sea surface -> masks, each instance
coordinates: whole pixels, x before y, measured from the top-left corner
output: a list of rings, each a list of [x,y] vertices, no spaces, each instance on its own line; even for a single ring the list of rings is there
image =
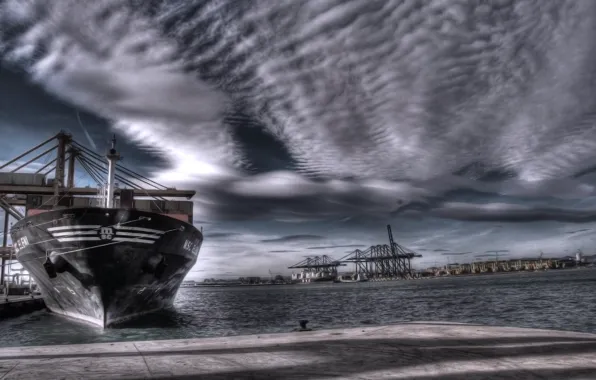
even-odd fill
[[[567,330],[596,333],[596,270],[590,269],[571,270],[480,276],[457,277],[407,281],[369,283],[206,288],[181,288],[175,301],[176,311],[165,312],[142,319],[131,325],[103,330],[56,316],[46,311],[41,311],[15,318],[0,321],[0,347],[15,346],[190,338],[264,333],[287,332],[298,326],[298,320],[307,319],[311,328],[316,329],[388,324],[406,321],[443,321]]]

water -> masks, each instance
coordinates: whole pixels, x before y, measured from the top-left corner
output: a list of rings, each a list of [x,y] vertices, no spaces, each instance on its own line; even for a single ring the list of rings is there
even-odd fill
[[[596,270],[585,269],[547,272],[452,278],[399,282],[278,286],[269,287],[205,288],[181,288],[176,301],[176,312],[166,312],[146,318],[131,326],[103,330],[55,316],[48,312],[43,311],[0,322],[0,347],[13,346],[188,338],[263,333],[287,332],[296,327],[299,319],[310,319],[309,327],[316,329],[388,324],[404,321],[445,321],[580,331],[596,333],[596,293]]]

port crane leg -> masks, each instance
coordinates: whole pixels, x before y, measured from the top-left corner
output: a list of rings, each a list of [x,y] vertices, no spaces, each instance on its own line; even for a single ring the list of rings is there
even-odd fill
[[[4,211],[4,219],[3,240],[3,245],[1,245],[5,248],[7,247],[8,237],[9,214],[5,209]],[[0,268],[0,285],[4,285],[5,280],[6,260],[5,258],[0,259],[2,260]]]

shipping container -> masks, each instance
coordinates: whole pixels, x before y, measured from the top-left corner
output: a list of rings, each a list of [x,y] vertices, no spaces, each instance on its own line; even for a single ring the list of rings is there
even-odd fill
[[[65,195],[58,198],[58,204],[59,206],[68,207],[72,207],[73,198],[74,197]]]
[[[27,199],[26,204],[27,209],[33,209],[38,207],[42,205],[43,201],[43,197],[39,195],[27,195]]]
[[[50,205],[54,203],[54,196],[52,195],[48,195],[46,196],[42,196],[42,205],[46,205],[50,204]]]
[[[10,185],[33,186],[45,186],[46,182],[45,179],[45,175],[40,173],[12,173],[0,172],[0,184],[5,185]]]
[[[184,214],[173,214],[163,213],[160,215],[165,215],[172,218],[183,221],[188,223],[189,221],[189,216]]]
[[[160,213],[164,212],[166,203],[165,201],[157,200],[153,200],[151,201],[150,202],[150,210],[154,212]]]
[[[133,208],[134,206],[134,190],[130,189],[122,189],[120,192],[120,199],[119,197],[121,207],[126,209]]]
[[[77,197],[73,199],[73,207],[87,207],[90,205],[89,198],[87,198]]]
[[[134,203],[134,207],[139,210],[150,210],[150,205],[151,201],[147,200],[135,200]]]
[[[178,204],[180,203],[176,201],[166,201],[165,204],[164,211],[166,211],[169,213],[174,211],[174,212],[179,210]]]
[[[193,209],[194,203],[191,201],[183,201],[179,202],[179,210],[180,212],[185,214],[192,215],[193,213]]]

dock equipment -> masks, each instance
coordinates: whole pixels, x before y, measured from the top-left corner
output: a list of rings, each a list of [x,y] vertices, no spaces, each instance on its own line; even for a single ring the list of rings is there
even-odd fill
[[[387,230],[390,244],[378,245],[374,245],[363,251],[358,249],[341,258],[337,261],[344,263],[354,263],[356,268],[355,272],[365,274],[369,279],[382,278],[395,278],[408,279],[414,277],[414,272],[411,265],[411,259],[423,257],[421,255],[395,242],[392,233],[391,226],[387,224]]]
[[[310,256],[296,264],[292,265],[287,269],[302,269],[306,272],[313,273],[337,273],[338,266],[345,266],[350,263],[355,264],[355,272],[363,274],[370,279],[408,279],[414,277],[414,271],[411,265],[411,259],[423,257],[421,255],[395,242],[390,225],[386,225],[390,244],[378,245],[374,245],[363,251],[358,249],[339,259],[334,259],[328,255],[318,256]]]
[[[345,264],[335,260],[331,257],[326,255],[320,256],[308,256],[303,260],[287,268],[290,269],[305,269],[306,271],[317,272],[337,272],[337,266],[345,266]]]

